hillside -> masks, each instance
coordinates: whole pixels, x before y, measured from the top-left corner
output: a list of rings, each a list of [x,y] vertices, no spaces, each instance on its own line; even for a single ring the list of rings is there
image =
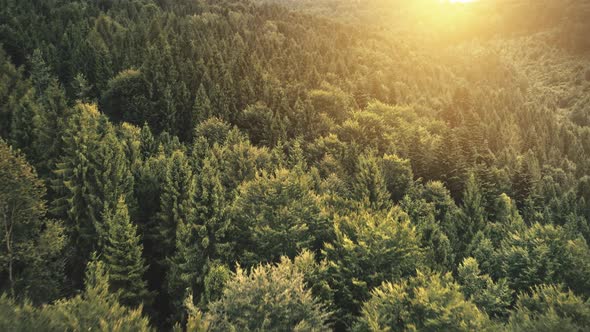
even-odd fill
[[[98,0],[0,0],[0,319],[0,331],[56,330],[319,331],[444,330],[585,331],[590,324],[590,135],[590,1],[483,0],[463,3],[433,0]]]

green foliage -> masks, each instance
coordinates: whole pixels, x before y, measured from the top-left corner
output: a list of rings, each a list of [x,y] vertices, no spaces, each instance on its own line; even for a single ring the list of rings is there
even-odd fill
[[[508,311],[511,305],[512,299],[512,292],[508,287],[506,280],[502,279],[495,283],[487,274],[481,274],[477,260],[471,257],[463,260],[458,269],[458,280],[462,286],[461,289],[466,298],[470,300],[477,305],[479,309],[488,314],[490,317],[503,319],[508,316]]]
[[[467,182],[465,191],[463,195],[463,203],[461,207],[462,214],[460,214],[458,222],[455,226],[455,231],[458,237],[455,243],[455,251],[459,254],[459,258],[464,258],[466,247],[470,244],[475,234],[479,231],[483,230],[486,222],[486,214],[484,208],[484,204],[480,189],[473,174],[471,174]]]
[[[465,298],[461,292],[461,287],[455,282],[450,274],[441,275],[418,272],[417,276],[394,284],[389,282],[385,283],[373,291],[370,299],[363,305],[361,317],[355,327],[357,331],[409,330],[420,331],[481,331],[489,329],[490,325],[487,315],[479,311],[475,304]]]
[[[143,247],[137,234],[136,226],[132,224],[129,216],[128,209],[123,196],[121,196],[113,212],[107,206],[104,212],[105,234],[102,259],[109,274],[110,278],[110,287],[111,291],[118,294],[121,303],[129,306],[136,307],[149,301],[149,293],[146,288],[146,283],[143,278],[146,268],[142,255]]]
[[[86,273],[84,293],[68,300],[59,300],[54,304],[43,308],[43,314],[50,318],[50,330],[72,330],[76,331],[89,330],[128,331],[150,331],[148,319],[142,316],[141,308],[131,310],[120,305],[116,295],[109,293],[109,276],[105,266],[94,257],[89,263]]]
[[[242,184],[229,212],[232,223],[237,229],[234,239],[237,243],[237,248],[241,263],[251,266],[261,261],[276,262],[282,256],[295,257],[299,251],[306,248],[318,250],[323,242],[329,238],[330,231],[327,226],[327,220],[322,212],[319,198],[313,192],[311,188],[311,180],[309,176],[284,169],[279,169],[273,174],[262,173],[253,180]]]
[[[132,310],[125,308],[118,303],[117,297],[109,292],[109,279],[104,265],[94,257],[88,265],[86,273],[85,289],[83,293],[70,299],[63,299],[40,308],[33,307],[28,301],[22,304],[16,303],[4,295],[0,296],[0,329],[7,331],[85,331],[93,330],[108,331],[152,331],[147,318],[142,316],[141,308]]]
[[[515,331],[585,331],[590,325],[590,304],[574,294],[570,291],[562,291],[559,287],[552,285],[541,285],[532,289],[530,293],[521,293],[518,298],[515,310],[511,316],[506,330]]]
[[[477,1],[461,4],[430,0],[253,0],[249,1],[139,0],[62,1],[2,0],[0,14],[0,210],[9,212],[0,241],[0,291],[9,294],[0,301],[8,313],[0,318],[18,330],[61,329],[141,330],[147,328],[138,310],[122,308],[148,302],[145,311],[157,329],[207,330],[214,327],[205,308],[222,300],[236,262],[248,268],[294,256],[306,288],[336,315],[332,320],[335,330],[350,329],[361,313],[361,306],[384,281],[399,285],[411,282],[417,268],[435,272],[427,277],[440,281],[453,272],[461,286],[422,287],[443,296],[435,311],[443,316],[459,302],[458,288],[469,302],[494,319],[494,328],[585,329],[552,308],[516,321],[512,294],[532,294],[542,284],[560,284],[572,290],[573,297],[589,297],[590,251],[590,137],[588,40],[590,7],[585,1]],[[111,275],[110,295],[90,296],[83,290],[84,269],[92,251],[98,250]],[[409,322],[407,329],[469,329],[450,314],[443,319]],[[314,330],[305,323],[289,329]],[[243,325],[258,323],[240,315]],[[128,328],[126,318],[138,323]]]
[[[399,201],[407,194],[411,187],[413,182],[413,174],[409,160],[400,158],[395,155],[384,155],[382,163],[382,171],[385,181],[387,190],[389,191],[391,200],[395,202]]]
[[[204,293],[202,301],[204,303],[210,303],[215,301],[221,298],[226,285],[229,280],[231,276],[230,271],[226,266],[217,264],[213,264],[209,269],[207,274],[204,279]]]
[[[329,283],[335,293],[334,298],[335,304],[338,308],[337,317],[338,324],[345,326],[352,323],[354,315],[358,314],[362,303],[369,298],[370,291],[385,281],[396,281],[414,274],[416,270],[423,267],[424,261],[424,254],[420,244],[419,236],[414,228],[410,223],[408,216],[397,207],[390,211],[377,213],[363,211],[343,217],[337,216],[334,222],[336,240],[332,243],[326,243],[323,252],[328,262]]]
[[[129,69],[121,72],[109,81],[108,88],[103,94],[100,105],[101,110],[103,110],[113,119],[119,121],[124,121],[139,125],[146,122],[153,125],[154,120],[153,117],[146,113],[146,107],[148,102],[145,97],[147,87],[145,80],[142,76],[140,71]]]
[[[278,265],[261,265],[254,268],[248,273],[238,266],[235,274],[228,282],[220,300],[209,304],[209,318],[211,325],[210,331],[255,331],[259,330],[300,331],[308,330],[321,331],[327,331],[329,315],[312,295],[310,291],[304,287],[304,276],[288,258],[283,257]]]
[[[194,197],[196,188],[193,174],[186,157],[182,151],[174,151],[167,161],[164,178],[161,190],[160,203],[160,210],[157,217],[158,222],[155,227],[153,237],[159,242],[158,251],[158,257],[162,259],[173,254],[176,242],[176,229],[178,225],[191,225],[194,219],[195,207]]]
[[[557,284],[562,283],[573,290],[582,294],[588,294],[588,280],[585,276],[589,268],[590,260],[590,251],[585,241],[578,237],[573,239],[560,227],[535,224],[528,229],[508,235],[502,240],[497,259],[501,267],[502,275],[506,277],[510,288],[516,291],[525,291],[530,287],[542,284]]]
[[[390,194],[387,191],[386,182],[382,174],[381,169],[377,160],[374,156],[360,156],[358,162],[358,166],[352,187],[355,194],[355,198],[359,201],[363,203],[366,207],[378,210],[385,209],[389,206],[389,198]]]
[[[23,156],[16,152],[0,138],[0,219],[2,227],[2,235],[0,239],[0,273],[3,277],[0,283],[0,290],[18,298],[30,297],[36,303],[42,303],[54,300],[60,294],[64,276],[64,262],[61,257],[66,241],[63,225],[59,222],[45,219],[47,210],[44,199],[45,193],[45,188],[32,167],[24,160]]]
[[[82,274],[80,268],[91,252],[98,249],[105,233],[102,215],[105,206],[110,209],[114,207],[119,197],[123,194],[130,202],[134,184],[127,158],[123,147],[116,136],[114,127],[99,113],[94,105],[84,104],[77,104],[73,109],[62,137],[65,147],[59,161],[55,166],[52,186],[55,196],[52,212],[57,215],[64,218],[71,238],[74,250],[72,260],[79,267],[74,270],[72,278],[77,282],[81,281]]]

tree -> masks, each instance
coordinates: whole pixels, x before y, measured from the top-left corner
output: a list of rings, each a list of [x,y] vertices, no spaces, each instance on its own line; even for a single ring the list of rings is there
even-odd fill
[[[326,243],[322,253],[328,262],[329,281],[334,292],[334,301],[338,308],[337,317],[337,326],[341,328],[351,324],[354,316],[360,312],[361,304],[369,298],[371,290],[385,281],[396,281],[414,274],[417,269],[423,267],[423,251],[420,247],[420,239],[415,229],[410,223],[408,216],[397,207],[388,212],[373,212],[363,211],[345,216],[336,216],[334,222],[336,239],[331,243]]]
[[[12,99],[16,99],[17,105],[6,107],[12,110],[12,114],[10,126],[10,142],[12,146],[19,149],[32,158],[35,152],[33,149],[35,141],[35,135],[34,137],[35,127],[34,120],[40,111],[40,107],[34,98],[34,89],[30,89],[22,95],[22,97]]]
[[[182,300],[188,296],[187,292],[198,296],[197,301],[204,297],[205,287],[204,280],[209,271],[211,262],[217,259],[228,261],[233,257],[232,244],[228,242],[226,235],[229,231],[229,221],[225,216],[225,199],[224,190],[219,179],[219,172],[216,158],[212,153],[205,159],[200,173],[195,178],[196,189],[195,194],[195,206],[194,215],[191,220],[183,220],[178,224],[176,232],[176,251],[170,262],[170,271],[168,277],[168,288],[178,312],[182,310]]]
[[[0,87],[0,136],[9,141],[14,148],[18,148],[24,152],[31,154],[31,147],[33,140],[33,119],[35,115],[39,110],[39,106],[36,100],[35,91],[32,87],[30,80],[25,80],[23,76],[23,71],[18,69],[13,65],[8,56],[2,47],[0,47]]]
[[[219,118],[215,117],[211,117],[204,120],[197,125],[195,129],[195,138],[204,137],[211,147],[216,143],[220,145],[224,144],[231,130],[231,125]]]
[[[160,198],[160,210],[158,214],[158,222],[154,230],[155,234],[152,236],[159,242],[158,259],[163,260],[167,257],[172,257],[175,249],[177,226],[182,224],[189,225],[194,222],[195,206],[195,183],[193,174],[190,168],[185,154],[181,151],[175,151],[170,157],[167,163],[162,191]]]
[[[245,182],[239,187],[237,196],[232,205],[229,213],[232,223],[236,228],[237,233],[231,233],[237,243],[237,248],[241,263],[250,266],[260,262],[275,262],[283,255],[293,257],[304,248],[319,250],[323,242],[329,238],[327,221],[321,210],[319,199],[311,190],[311,178],[307,175],[303,175],[283,169],[279,169],[273,174],[262,173],[253,180]]]
[[[471,242],[476,233],[485,227],[486,217],[482,195],[474,175],[470,174],[467,182],[465,191],[463,195],[463,203],[461,207],[461,213],[459,217],[459,221],[456,226],[456,233],[459,237],[455,243],[455,249],[458,254],[460,260],[467,254],[465,252],[467,247]]]
[[[389,200],[390,194],[387,192],[385,180],[381,172],[381,169],[376,158],[373,156],[361,155],[358,160],[358,167],[352,187],[355,194],[355,198],[366,206],[376,210],[388,208],[389,204]]]
[[[94,105],[84,104],[77,104],[72,110],[72,114],[62,136],[64,144],[64,151],[54,169],[54,175],[52,185],[56,198],[53,202],[53,213],[64,218],[73,243],[72,272],[73,279],[79,284],[82,280],[82,270],[91,252],[98,249],[104,234],[102,212],[107,204],[113,204],[112,209],[122,194],[128,201],[132,201],[133,185],[133,179],[124,150],[115,134],[115,130],[97,110]]]
[[[563,228],[556,226],[535,224],[528,228],[514,232],[502,240],[497,256],[497,260],[501,268],[501,275],[506,277],[510,288],[518,292],[526,291],[531,287],[542,284],[557,284],[562,283],[578,293],[588,295],[590,288],[588,279],[586,275],[590,270],[590,250],[584,239],[579,236],[570,236]]]
[[[512,292],[508,287],[506,279],[501,279],[496,283],[487,274],[481,274],[477,260],[471,257],[463,260],[458,269],[458,281],[463,285],[461,289],[466,298],[470,300],[477,305],[480,309],[491,317],[503,319],[508,318],[509,310],[512,300]]]
[[[47,64],[44,58],[41,50],[37,48],[34,50],[32,55],[30,59],[31,67],[31,78],[33,86],[35,89],[37,98],[44,98],[44,94],[47,88],[54,82],[52,82],[53,76],[52,78],[51,70]]]
[[[107,205],[104,212],[105,235],[106,237],[103,241],[103,257],[101,258],[110,276],[110,290],[118,295],[121,303],[128,306],[136,307],[143,303],[149,302],[149,293],[147,290],[147,285],[143,277],[147,268],[142,255],[143,247],[137,234],[137,227],[131,222],[124,196],[121,195],[113,212]]]
[[[219,300],[223,296],[223,292],[227,284],[231,277],[231,271],[227,266],[219,264],[212,264],[208,270],[208,272],[204,279],[204,293],[202,297],[201,303],[204,305]]]
[[[60,300],[50,306],[43,308],[43,314],[48,316],[50,321],[48,329],[59,331],[82,331],[97,330],[120,331],[151,331],[148,319],[142,316],[142,308],[128,309],[120,304],[116,295],[110,292],[109,277],[106,266],[94,255],[88,264],[85,276],[85,289],[83,293],[72,298]]]
[[[196,94],[192,109],[193,114],[191,119],[193,124],[198,124],[202,121],[207,119],[213,116],[213,112],[211,103],[203,84],[200,84]]]
[[[357,331],[409,330],[422,331],[481,331],[490,328],[488,317],[477,309],[475,304],[465,299],[460,290],[460,286],[455,282],[450,274],[441,275],[418,272],[417,276],[395,283],[386,282],[372,292],[371,298],[363,305],[361,317],[355,327]]]
[[[328,321],[329,315],[304,285],[304,276],[288,258],[283,257],[278,265],[261,265],[254,268],[248,273],[238,266],[236,273],[227,283],[221,299],[208,305],[211,325],[211,331],[229,331],[233,330],[244,331],[267,330],[300,330],[329,331]]]
[[[0,282],[0,290],[9,292],[12,297],[23,298],[29,296],[37,303],[41,303],[53,300],[59,295],[63,282],[64,262],[60,257],[66,241],[61,223],[45,219],[47,208],[44,200],[45,188],[42,181],[38,179],[34,169],[26,162],[22,156],[11,149],[6,142],[0,139],[0,224],[2,228],[2,235],[0,239],[0,275],[4,276]]]
[[[541,285],[536,287],[532,288],[530,292],[524,292],[520,294],[517,300],[515,308],[511,316],[506,330],[515,331],[585,331],[590,325],[590,304],[574,294],[573,292],[561,290],[558,286],[552,285]]]
[[[240,119],[241,126],[240,127],[248,133],[249,137],[253,144],[270,146],[272,142],[272,134],[270,130],[273,114],[272,110],[262,103],[257,103],[247,107],[242,111]]]
[[[116,121],[126,121],[138,125],[142,125],[145,121],[153,127],[158,120],[154,118],[154,114],[149,113],[149,103],[147,97],[147,84],[140,70],[129,69],[121,72],[113,78],[109,80],[107,88],[103,93],[100,103],[100,109],[107,114],[112,119]]]
[[[34,142],[33,147],[36,167],[42,175],[48,175],[50,171],[55,165],[63,151],[63,145],[62,136],[69,125],[69,109],[65,93],[57,80],[51,80],[47,88],[43,91],[43,98],[40,104],[41,110],[37,113],[33,119],[34,125]]]
[[[173,311],[181,309],[182,300],[186,297],[186,290],[194,281],[193,277],[196,270],[194,263],[194,255],[193,228],[195,223],[196,211],[195,201],[196,185],[193,173],[184,152],[178,150],[173,152],[166,163],[166,167],[160,195],[160,209],[157,215],[155,224],[149,235],[151,242],[154,246],[152,260],[153,258],[152,280],[156,282],[156,287],[163,289],[167,297],[159,304],[163,307],[169,306],[175,319],[182,311]]]
[[[386,186],[387,189],[390,195],[390,199],[394,202],[399,202],[406,194],[412,185],[413,181],[413,174],[409,160],[400,158],[396,155],[385,155],[381,163],[381,167]]]
[[[78,102],[87,103],[91,103],[92,101],[91,91],[93,86],[89,83],[84,75],[79,72],[74,78],[72,84],[72,88],[74,92],[75,97]]]

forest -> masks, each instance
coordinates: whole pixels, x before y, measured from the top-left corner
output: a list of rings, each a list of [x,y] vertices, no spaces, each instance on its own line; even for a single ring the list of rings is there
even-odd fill
[[[589,331],[590,323],[590,0],[0,0],[0,331]]]

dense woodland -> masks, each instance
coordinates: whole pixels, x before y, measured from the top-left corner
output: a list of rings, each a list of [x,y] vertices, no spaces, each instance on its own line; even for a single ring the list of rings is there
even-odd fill
[[[501,331],[589,331],[590,319],[590,1],[581,0],[485,0],[467,5],[430,0],[0,0],[0,330],[5,331]]]

